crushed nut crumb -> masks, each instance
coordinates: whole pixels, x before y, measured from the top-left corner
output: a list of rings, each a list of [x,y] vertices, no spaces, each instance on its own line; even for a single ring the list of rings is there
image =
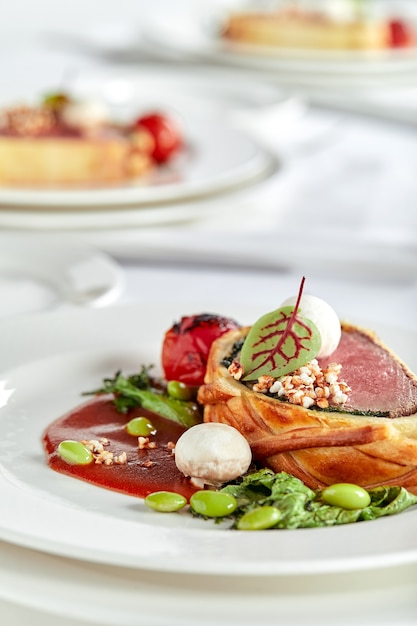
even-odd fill
[[[117,464],[124,465],[122,464],[127,464],[127,454],[126,452],[122,452],[119,456],[114,456],[114,463]]]
[[[253,390],[262,393],[275,395],[293,404],[308,408],[315,406],[324,409],[331,405],[340,406],[347,402],[351,389],[345,382],[338,379],[343,365],[334,362],[322,369],[319,365],[317,359],[313,360],[289,374],[276,379],[270,376],[261,376],[253,386]],[[238,381],[241,377],[244,369],[237,362],[233,362],[228,369],[229,373]]]
[[[157,462],[152,461],[148,459],[141,463],[141,466],[148,468],[152,467],[157,464],[155,463]]]
[[[140,450],[145,449],[155,449],[157,446],[156,442],[149,441],[149,437],[138,436],[138,447]]]
[[[127,464],[127,453],[123,452],[119,455],[115,455],[114,453],[104,449],[104,446],[110,446],[110,441],[106,438],[101,438],[98,440],[82,440],[81,443],[87,447],[93,454],[95,464],[109,466],[115,464],[122,465]]]
[[[244,373],[242,365],[238,362],[237,361],[233,361],[230,365],[228,369],[228,371],[232,377],[236,380],[240,380]]]
[[[274,382],[275,379],[271,376],[263,375],[258,378],[258,382],[254,384],[253,389],[254,391],[258,391],[262,393],[268,390]]]
[[[139,436],[138,439],[138,448],[140,449],[144,449],[149,442],[149,438],[147,437]]]

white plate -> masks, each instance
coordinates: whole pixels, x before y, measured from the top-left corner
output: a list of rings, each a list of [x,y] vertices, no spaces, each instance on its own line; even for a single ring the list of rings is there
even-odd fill
[[[210,197],[203,197],[191,200],[162,204],[135,206],[74,207],[55,207],[45,208],[41,206],[32,208],[21,206],[17,206],[11,209],[0,209],[0,227],[22,231],[48,231],[55,234],[72,231],[92,234],[105,233],[112,238],[116,230],[123,229],[131,234],[131,228],[141,228],[151,226],[169,226],[173,224],[191,223],[218,216],[233,216],[237,210],[240,216],[247,206],[259,205],[262,192],[269,190],[270,184],[280,182],[280,173],[281,167],[277,160],[271,160],[270,167],[263,177],[251,184]]]
[[[368,626],[416,626],[416,565],[362,572],[305,576],[246,577],[238,576],[213,576],[143,571],[60,558],[0,542],[0,620],[9,626],[58,626],[84,626],[90,624],[129,626],[215,626],[248,626],[263,623],[273,626],[280,624],[295,626],[334,626],[336,614],[338,626],[351,626],[364,623]]]
[[[179,304],[153,307],[144,301],[139,307],[64,312],[59,315],[43,315],[27,319],[25,324],[7,320],[0,328],[2,382],[0,388],[0,489],[2,508],[0,519],[0,539],[51,553],[102,563],[166,572],[236,575],[266,575],[326,573],[390,566],[417,561],[417,510],[409,510],[395,517],[357,524],[323,529],[250,533],[233,532],[215,524],[180,514],[164,515],[148,511],[141,500],[98,488],[51,471],[45,463],[41,442],[42,430],[55,418],[81,402],[81,391],[95,388],[102,378],[120,369],[128,373],[138,370],[141,364],[158,363],[163,332],[186,311]],[[393,329],[376,329],[415,370],[417,335]],[[212,303],[212,310],[236,317],[243,323],[250,323],[259,312],[254,308],[226,311]],[[195,305],[203,311],[201,302]]]
[[[0,317],[32,312],[64,305],[76,305],[101,306],[109,304],[118,298],[124,288],[124,280],[121,268],[107,255],[85,245],[71,244],[56,240],[46,239],[39,235],[34,238],[24,234],[18,235],[3,233],[0,238]]]
[[[211,196],[229,191],[237,187],[250,184],[267,174],[271,166],[272,158],[250,138],[237,130],[211,121],[194,120],[185,112],[184,116],[187,147],[185,153],[178,162],[151,175],[149,179],[141,184],[129,183],[111,188],[77,189],[34,189],[0,188],[0,207],[35,207],[46,211],[51,208],[68,207],[82,211],[87,207],[94,207],[102,211],[103,207],[148,205],[187,200],[203,196]]]
[[[184,152],[168,166],[160,169],[140,183],[128,183],[106,188],[80,189],[24,189],[0,187],[0,210],[35,209],[44,213],[68,208],[82,212],[87,209],[104,212],[111,207],[132,208],[153,206],[214,196],[247,186],[269,175],[276,164],[270,154],[244,133],[231,125],[231,114],[242,109],[260,110],[264,106],[276,106],[288,101],[279,91],[269,87],[260,88],[257,96],[243,98],[244,88],[225,82],[214,89],[214,79],[175,73],[144,70],[134,73],[109,72],[78,76],[71,84],[71,92],[79,97],[100,99],[106,103],[113,117],[120,120],[128,120],[150,110],[162,110],[177,118],[182,128],[186,146]],[[15,93],[13,99],[25,97],[22,93]],[[5,95],[1,101],[5,105]]]
[[[323,80],[323,73],[348,80],[354,75],[364,76],[388,74],[395,79],[398,72],[410,72],[417,67],[417,49],[397,49],[367,52],[357,51],[323,51],[279,49],[268,47],[234,44],[223,40],[219,35],[221,25],[227,13],[227,8],[194,5],[192,10],[167,14],[167,12],[150,14],[142,30],[144,41],[156,51],[198,59],[205,59],[219,63],[272,72],[277,71],[292,72],[304,74],[307,80],[311,72],[316,79]],[[344,76],[338,75],[343,70]]]

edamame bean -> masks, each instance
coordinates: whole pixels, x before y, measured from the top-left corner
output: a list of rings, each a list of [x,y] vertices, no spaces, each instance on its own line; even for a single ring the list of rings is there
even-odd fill
[[[201,490],[196,492],[191,496],[190,501],[191,508],[197,513],[207,517],[223,517],[229,515],[234,512],[237,506],[237,502],[233,495],[216,491],[208,490]]]
[[[323,500],[329,504],[341,507],[342,508],[351,510],[356,509],[360,509],[366,507],[370,504],[371,500],[369,493],[364,489],[358,485],[347,483],[339,483],[330,486],[323,490],[322,495]]]
[[[86,465],[90,464],[93,460],[93,455],[91,451],[83,444],[81,442],[69,440],[64,440],[59,444],[58,449],[58,455],[66,462],[73,465]]]
[[[162,491],[157,492],[153,492],[146,497],[144,501],[147,506],[152,509],[161,512],[174,512],[184,507],[187,503],[187,499],[180,494],[174,492]]]
[[[237,526],[237,530],[263,530],[271,528],[277,524],[281,517],[281,512],[278,508],[271,506],[262,506],[247,512],[239,520]]]
[[[135,436],[141,436],[145,437],[151,434],[155,434],[156,430],[152,423],[145,417],[135,417],[126,424],[126,429],[129,434]]]
[[[172,380],[167,383],[167,389],[168,395],[174,398],[179,400],[188,401],[192,399],[194,394],[192,388],[188,386],[184,383],[180,381]]]

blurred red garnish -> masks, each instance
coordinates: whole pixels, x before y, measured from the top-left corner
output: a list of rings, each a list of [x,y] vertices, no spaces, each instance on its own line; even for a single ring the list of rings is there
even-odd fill
[[[134,129],[146,129],[153,137],[155,145],[151,155],[154,160],[159,163],[165,163],[180,149],[183,144],[182,136],[179,128],[174,120],[167,116],[159,113],[152,113],[138,118],[134,124]]]
[[[405,22],[399,19],[393,19],[389,21],[390,35],[390,43],[391,47],[396,48],[401,48],[410,46],[413,42],[413,35],[409,25]]]

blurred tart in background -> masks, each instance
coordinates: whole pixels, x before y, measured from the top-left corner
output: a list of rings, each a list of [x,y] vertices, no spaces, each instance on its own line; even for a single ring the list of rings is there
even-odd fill
[[[370,2],[355,0],[335,0],[327,3],[282,2],[277,4],[275,8],[263,9],[256,8],[230,12],[223,25],[221,36],[226,40],[237,43],[288,49],[336,50],[384,50],[394,48],[406,48],[415,45],[415,38],[410,24],[402,17],[378,15],[366,9]]]
[[[125,124],[113,121],[103,103],[92,101],[78,101],[63,93],[55,93],[45,97],[40,103],[34,106],[21,105],[3,109],[0,113],[0,185],[18,187],[87,187],[101,185],[110,185],[129,180],[141,180],[156,168],[169,161],[182,146],[181,134],[174,121],[160,113],[152,112]]]

